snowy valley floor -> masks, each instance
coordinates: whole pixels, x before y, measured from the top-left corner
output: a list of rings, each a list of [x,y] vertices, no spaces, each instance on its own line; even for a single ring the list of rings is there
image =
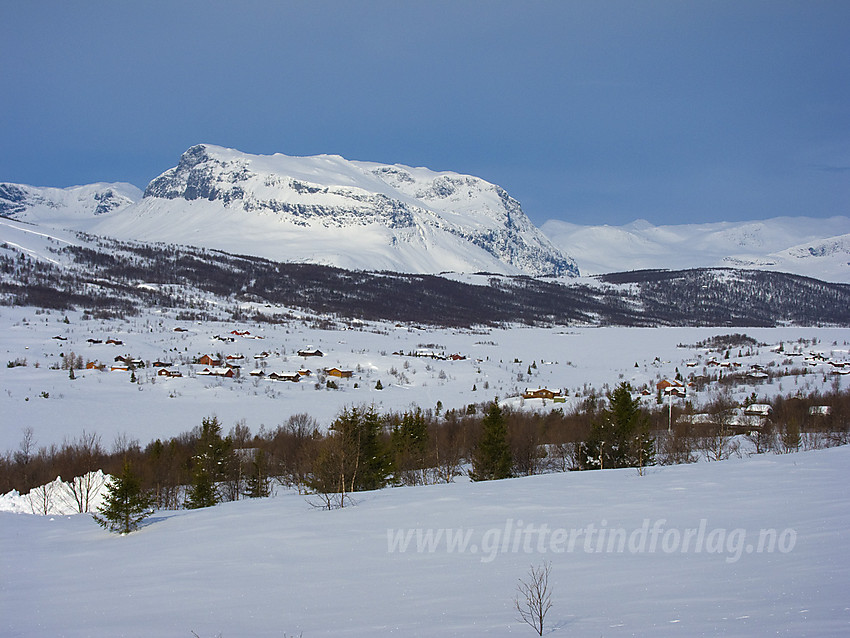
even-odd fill
[[[329,512],[313,508],[304,497],[290,493],[267,499],[232,502],[203,510],[158,512],[141,531],[122,537],[104,531],[87,515],[44,517],[0,513],[0,633],[4,636],[121,636],[200,637],[289,636],[532,636],[535,632],[518,621],[513,602],[518,582],[531,566],[550,561],[553,606],[546,619],[555,636],[844,636],[850,634],[850,557],[846,551],[850,512],[845,483],[850,471],[850,447],[784,455],[764,455],[715,463],[653,468],[643,477],[633,470],[555,474],[500,481],[389,489],[357,495],[357,505]]]
[[[326,428],[346,406],[373,405],[381,412],[421,409],[464,409],[468,404],[490,401],[496,396],[514,406],[529,410],[573,407],[593,391],[602,394],[622,381],[651,390],[646,405],[655,405],[655,384],[666,377],[717,374],[707,363],[713,356],[737,367],[738,382],[728,387],[732,399],[741,402],[754,391],[760,398],[848,388],[850,374],[837,375],[824,360],[804,362],[804,355],[816,354],[850,365],[850,329],[799,327],[765,328],[627,328],[515,327],[460,330],[371,323],[353,331],[340,322],[330,329],[320,329],[303,321],[291,321],[283,325],[177,320],[172,314],[154,312],[124,321],[85,319],[81,314],[0,306],[0,406],[0,453],[17,449],[25,428],[32,428],[36,447],[59,445],[86,432],[97,434],[107,449],[119,438],[134,439],[143,447],[156,438],[174,437],[199,425],[204,417],[218,415],[225,432],[242,421],[255,433],[262,426],[271,431],[296,413],[308,413]],[[240,378],[203,377],[205,367],[191,362],[205,354],[239,357]],[[727,360],[722,349],[711,351],[694,345],[714,336],[745,333],[764,346],[730,348]],[[518,398],[526,387],[563,389],[569,398],[566,406]],[[306,367],[312,373],[297,384],[253,378],[252,371],[293,373]],[[339,390],[326,390],[320,370],[333,367],[352,370],[353,378],[337,380]],[[102,364],[106,370],[77,370],[72,381],[64,361],[72,352],[84,363]],[[135,371],[110,371],[119,356],[142,359],[147,365]],[[720,389],[711,383],[701,392],[689,391],[688,400],[696,406],[709,402]],[[396,355],[418,351],[467,357],[457,361]],[[756,364],[776,375],[764,381],[742,375]],[[153,362],[167,362],[182,378],[162,378]],[[311,345],[323,351],[324,357],[299,357],[296,352]],[[806,376],[788,372],[805,367]],[[251,333],[233,337],[232,331]]]

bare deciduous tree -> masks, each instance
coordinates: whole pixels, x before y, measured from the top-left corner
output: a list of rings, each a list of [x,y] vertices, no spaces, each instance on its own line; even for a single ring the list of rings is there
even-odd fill
[[[33,514],[38,514],[49,515],[54,506],[54,499],[56,484],[52,481],[36,488],[31,489],[27,496],[32,510]]]
[[[435,427],[429,437],[432,442],[433,472],[431,483],[450,483],[461,474],[464,452],[464,438],[467,431],[457,419],[453,418]]]
[[[96,473],[103,461],[105,453],[102,447],[100,435],[83,430],[80,436],[71,443],[68,448],[70,454],[68,470],[75,478],[70,481],[69,486],[75,504],[79,512],[83,513],[91,511],[92,502],[103,487],[105,480],[102,474]]]
[[[551,563],[547,562],[540,566],[530,568],[527,580],[520,579],[517,588],[517,593],[514,601],[521,620],[533,628],[539,636],[543,636],[545,618],[551,606],[551,592],[549,588],[549,578],[551,571]]]
[[[659,440],[660,463],[664,465],[694,463],[700,458],[696,452],[697,442],[693,426],[686,419],[678,422],[674,422],[670,431],[660,433]]]
[[[273,467],[272,472],[276,474],[280,483],[286,486],[295,486],[300,493],[306,493],[308,484],[312,476],[312,465],[314,461],[319,438],[318,432],[319,424],[315,418],[306,413],[298,413],[290,416],[286,424],[278,427],[272,435],[268,451],[271,457]]]
[[[30,481],[31,468],[30,467],[35,455],[35,442],[34,431],[32,427],[27,427],[22,430],[23,434],[18,451],[15,452],[13,458],[15,463],[20,469],[21,476],[24,484],[28,485]]]
[[[523,415],[518,415],[508,412],[507,416],[509,431],[509,439],[515,472],[519,475],[532,475],[539,474],[543,469],[546,449],[542,444],[542,419],[527,418]]]
[[[739,453],[739,447],[733,432],[734,403],[728,394],[720,394],[712,401],[708,412],[711,416],[711,423],[705,426],[705,431],[699,441],[698,448],[704,454],[706,459],[710,461],[718,461],[725,460],[734,454]]]
[[[798,452],[802,444],[802,438],[800,425],[798,421],[792,418],[787,421],[781,435],[781,444],[782,452],[786,453]]]
[[[35,451],[35,442],[34,431],[32,427],[29,426],[22,429],[22,438],[18,450],[15,454],[14,458],[16,462],[25,465],[31,461]]]
[[[347,493],[346,476],[352,473],[352,464],[356,462],[356,458],[351,452],[339,436],[332,436],[323,440],[313,465],[313,472],[309,485],[315,496],[315,500],[309,502],[316,507],[329,510],[343,508],[350,499]]]
[[[68,485],[76,507],[80,513],[85,513],[90,512],[94,501],[106,484],[106,478],[102,472],[89,471],[84,475],[73,478]]]
[[[123,456],[125,457],[131,453],[137,453],[141,450],[139,440],[132,437],[126,432],[122,432],[115,435],[112,448],[113,455]]]
[[[578,458],[575,453],[578,446],[571,442],[561,442],[550,444],[547,448],[547,454],[545,462],[545,466],[548,471],[557,472],[566,472],[572,469],[578,469]]]
[[[745,417],[745,423],[747,430],[745,437],[754,445],[754,454],[762,454],[774,449],[776,442],[776,433],[773,425],[769,420],[751,416]]]

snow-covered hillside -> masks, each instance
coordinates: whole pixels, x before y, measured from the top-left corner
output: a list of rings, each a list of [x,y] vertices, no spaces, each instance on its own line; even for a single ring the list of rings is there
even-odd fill
[[[7,252],[11,255],[21,253],[27,257],[36,261],[44,261],[52,263],[62,263],[56,251],[68,245],[79,245],[74,232],[0,217],[0,241],[7,250],[0,249],[0,254]]]
[[[66,224],[72,226],[96,216],[117,212],[142,198],[142,193],[137,187],[127,183],[100,183],[64,188],[38,187],[8,183],[0,183],[0,216],[21,220],[33,223],[46,222],[53,224]]]
[[[505,274],[578,275],[571,259],[557,250],[523,213],[518,202],[499,187],[476,177],[426,169],[348,161],[338,156],[293,157],[251,155],[211,145],[196,145],[184,153],[178,165],[150,182],[141,201],[87,227],[88,231],[127,239],[181,243],[286,261],[319,263],[346,268],[420,273],[484,271]]]
[[[675,269],[717,267],[749,268],[793,273],[833,282],[850,283],[850,217],[835,217],[824,219],[797,217],[748,222],[728,222],[655,226],[641,220],[622,226],[580,226],[557,220],[547,221],[540,229],[563,251],[573,256],[584,275],[643,269]]]
[[[574,636],[846,636],[850,622],[847,601],[850,560],[842,542],[850,525],[850,507],[845,486],[850,464],[850,447],[654,469],[641,478],[634,469],[563,473],[508,480],[359,492],[356,506],[330,511],[315,510],[305,497],[290,493],[273,498],[237,501],[206,509],[157,512],[142,530],[120,537],[99,528],[89,515],[38,517],[0,512],[0,632],[5,636],[104,637],[150,635],[166,638],[252,636],[535,636],[519,619],[513,603],[519,579],[527,580],[528,568],[550,562],[552,607],[546,617],[548,632]]]

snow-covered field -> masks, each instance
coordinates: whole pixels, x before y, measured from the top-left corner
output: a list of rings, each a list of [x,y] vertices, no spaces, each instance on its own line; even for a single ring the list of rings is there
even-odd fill
[[[88,515],[39,517],[0,513],[0,633],[4,636],[203,636],[468,636],[535,635],[518,620],[513,604],[517,583],[531,567],[551,560],[552,608],[545,620],[555,636],[846,636],[850,630],[850,558],[845,550],[850,514],[845,485],[850,467],[850,448],[834,449],[653,469],[642,478],[633,470],[555,474],[500,481],[392,489],[358,494],[356,506],[330,511],[315,510],[302,495],[284,494],[274,498],[233,502],[202,510],[157,513],[142,530],[123,537],[103,531]]]
[[[36,517],[0,511],[0,636],[219,636],[533,635],[512,607],[517,584],[531,566],[551,561],[553,605],[546,626],[568,636],[804,635],[839,636],[850,633],[850,562],[843,543],[850,521],[845,489],[850,449],[839,448],[780,456],[771,454],[688,466],[653,468],[642,478],[633,470],[556,474],[477,484],[467,482],[357,494],[355,506],[333,511],[318,510],[303,496],[283,491],[273,498],[226,503],[206,510],[157,512],[141,531],[122,537],[104,531],[87,515]],[[157,312],[124,321],[84,319],[80,314],[2,307],[0,349],[9,365],[0,366],[0,450],[14,450],[28,427],[38,447],[97,432],[107,448],[122,435],[143,444],[192,429],[206,416],[217,415],[227,430],[241,420],[253,430],[274,427],[305,411],[325,426],[345,407],[372,403],[382,410],[457,408],[497,397],[522,409],[568,408],[588,392],[626,381],[653,389],[659,379],[705,371],[716,353],[691,346],[711,336],[743,332],[766,345],[731,349],[727,361],[740,374],[758,364],[776,375],[769,383],[742,376],[732,389],[740,400],[754,392],[760,397],[847,387],[847,379],[826,363],[804,359],[816,352],[833,361],[850,360],[848,328],[721,329],[533,328],[443,330],[381,324],[317,329],[310,319],[278,325],[185,322]],[[189,363],[206,354],[244,356],[237,379],[202,376],[205,366]],[[570,395],[565,405],[517,398],[526,387],[560,388]],[[332,366],[354,372],[333,391],[317,383],[321,370]],[[252,378],[253,370],[313,373],[297,383]],[[69,355],[107,365],[106,371],[61,369]],[[109,371],[119,354],[146,362],[136,371]],[[167,362],[182,378],[159,377],[154,361]],[[710,399],[716,388],[688,395],[696,405]],[[299,357],[297,351],[313,345],[324,357]],[[464,355],[456,361],[409,355]],[[806,376],[779,374],[806,366]]]
[[[755,363],[774,373],[805,366],[802,355],[789,364],[788,352],[819,353],[835,361],[850,360],[850,328],[729,329],[725,328],[526,328],[467,330],[427,330],[389,324],[368,324],[356,329],[319,329],[298,320],[281,325],[184,322],[157,312],[124,321],[83,319],[79,313],[46,312],[25,308],[0,307],[0,415],[0,451],[16,449],[26,428],[32,428],[36,447],[57,444],[86,432],[99,434],[107,449],[122,434],[145,445],[153,439],[173,436],[192,429],[206,416],[217,416],[226,431],[242,420],[254,433],[262,426],[272,430],[296,413],[308,413],[326,427],[345,406],[374,405],[382,412],[413,407],[453,409],[498,398],[528,409],[552,409],[553,403],[517,398],[527,388],[545,387],[565,390],[569,397],[566,409],[592,389],[600,391],[627,380],[636,388],[646,385],[654,393],[655,382],[675,375],[704,374],[709,357],[719,355],[688,346],[712,336],[742,332],[767,345],[733,350],[727,362],[741,364],[734,371],[742,375]],[[808,363],[808,375],[779,376],[768,383],[745,377],[733,388],[740,401],[754,391],[761,397],[848,386],[848,377],[836,375],[827,363]],[[207,366],[189,363],[203,355],[241,356],[239,379],[200,375]],[[282,373],[308,369],[313,373],[297,383],[253,378],[251,370]],[[320,370],[334,367],[353,371],[351,379],[335,379],[340,389],[330,390],[318,383]],[[62,360],[73,352],[81,360],[105,365],[107,370],[76,370],[72,379]],[[143,360],[147,366],[134,371],[109,371],[118,355]],[[181,372],[182,378],[163,378],[152,364],[158,361],[171,364],[167,369]],[[467,357],[457,361],[398,355],[416,352]],[[710,399],[716,387],[688,396],[697,405]],[[296,352],[312,346],[324,352],[324,357],[300,357]],[[234,336],[231,331],[249,331],[250,335]],[[782,342],[784,353],[772,351]],[[121,345],[107,344],[110,339],[122,341]],[[268,358],[254,358],[267,351]]]

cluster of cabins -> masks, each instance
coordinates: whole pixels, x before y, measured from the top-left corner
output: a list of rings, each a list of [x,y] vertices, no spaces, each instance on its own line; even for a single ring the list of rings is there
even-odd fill
[[[686,398],[687,394],[687,387],[685,383],[677,379],[664,379],[656,384],[656,390],[663,396],[679,398]],[[754,403],[744,406],[743,411],[744,415],[749,416],[753,416],[765,418],[769,417],[772,409],[771,405],[765,404]],[[761,369],[758,365],[753,367]],[[648,390],[643,392],[648,395]]]
[[[208,366],[196,374],[206,376],[217,376],[231,378],[239,374],[240,366],[238,362],[244,360],[244,355],[229,355],[222,361],[210,355],[203,355],[196,360],[197,365]],[[275,381],[298,382],[302,379],[313,374],[311,370],[303,368],[295,372],[281,372],[273,371],[269,373],[261,369],[255,369],[248,373],[251,377]],[[353,371],[334,367],[322,369],[327,375],[343,379],[353,377]],[[325,354],[320,350],[311,346],[297,351],[297,355],[305,358],[312,357],[321,357]],[[263,360],[271,356],[271,352],[265,351],[253,356],[255,360]],[[242,336],[246,335],[235,330],[233,334]]]
[[[850,374],[850,361],[836,361],[829,358],[820,353],[813,353],[804,357],[804,364],[810,366],[827,365],[832,368],[831,373],[842,375]],[[791,356],[801,356],[799,353],[785,353]]]
[[[714,356],[704,363],[709,368],[719,368],[722,370],[740,370],[744,365],[739,361],[719,360]],[[759,364],[751,364],[745,374],[748,377],[755,379],[765,379],[769,377],[763,366]],[[700,364],[696,361],[688,361],[684,364],[688,367],[693,368]]]
[[[826,365],[832,368],[832,374],[850,374],[850,361],[837,361],[818,352],[806,354],[799,352],[790,352],[778,351],[777,353],[789,358],[802,358],[804,365],[814,367],[820,365]],[[743,367],[742,363],[734,360],[720,359],[711,356],[705,363],[706,367],[725,369],[739,369]],[[754,378],[768,378],[769,375],[765,372],[764,366],[757,364],[751,364],[745,375]],[[686,367],[695,367],[699,365],[698,361],[686,361]]]
[[[228,355],[222,358],[209,354],[205,354],[195,358],[194,365],[205,366],[195,374],[205,376],[227,378],[239,377],[245,356],[241,354]],[[300,380],[313,374],[312,370],[303,368],[295,372],[267,372],[261,369],[252,370],[249,374],[251,377],[277,381],[299,382]],[[114,357],[114,362],[107,368],[112,371],[129,371],[146,367],[145,362],[141,359],[121,355]],[[155,360],[150,366],[157,369],[157,376],[167,378],[179,378],[183,376],[179,370],[173,369],[173,363]],[[336,367],[323,368],[325,375],[342,379],[351,378],[355,371]],[[311,346],[297,351],[297,355],[305,358],[314,357],[324,357],[324,352]],[[262,337],[252,336],[249,331],[233,330],[230,335],[246,338],[262,339]],[[87,369],[106,371],[107,365],[92,361],[85,365]],[[256,361],[262,361],[273,355],[269,351],[264,351],[253,356]],[[106,343],[122,346],[122,341],[110,339]],[[103,343],[103,340],[89,339],[90,343],[96,344]],[[222,340],[232,340],[231,336],[217,336]],[[174,331],[185,332],[185,328],[177,327]]]
[[[250,372],[249,375],[256,378],[263,378],[274,381],[280,381],[299,382],[302,378],[312,376],[312,371],[308,369],[302,369],[296,372],[272,372],[267,374],[262,370],[257,369]],[[352,370],[344,370],[336,367],[324,368],[323,371],[326,375],[342,379],[351,378],[354,373]]]
[[[253,335],[248,331],[233,330],[227,335],[217,335],[212,338],[224,342],[231,343],[235,342],[237,336],[247,339],[264,339],[264,336]],[[181,329],[181,331],[185,331],[185,329]],[[174,331],[178,330],[176,327]]]
[[[220,357],[205,353],[194,360],[192,364],[204,367],[196,372],[197,376],[228,378],[241,377],[241,369],[245,359],[244,355],[239,354]],[[273,381],[296,382],[313,375],[313,371],[305,367],[296,372],[278,371],[268,372],[260,367],[249,372],[250,377]],[[145,362],[141,359],[119,354],[109,366],[95,361],[87,363],[86,368],[95,370],[130,371],[146,367]],[[429,358],[436,360],[455,361],[467,360],[468,356],[457,353],[447,354],[421,348],[413,352],[396,352],[395,355]],[[184,376],[171,362],[156,361],[149,365],[156,369],[156,376],[164,378],[179,378]],[[213,339],[228,343],[234,343],[237,338],[250,339],[264,339],[258,335],[252,335],[250,331],[234,329],[228,333],[215,335]],[[354,370],[335,367],[322,368],[323,373],[329,377],[344,379],[353,378]],[[312,345],[297,351],[297,355],[304,358],[322,357],[326,354]],[[110,338],[106,340],[91,338],[87,340],[89,344],[125,345],[121,340]],[[535,396],[544,396],[555,399],[559,397],[563,400],[560,390],[554,391],[540,388]],[[272,356],[271,352],[265,351],[253,356],[256,361],[262,361]],[[176,333],[190,332],[187,328],[178,326],[173,329]],[[65,337],[58,335],[54,339],[66,341]]]
[[[207,353],[196,358],[193,363],[203,367],[196,375],[229,378],[240,376],[240,370],[246,356],[239,354],[228,355],[222,358]],[[141,359],[122,355],[116,356],[110,366],[94,361],[87,362],[86,368],[91,370],[130,371],[146,367],[145,362]],[[314,374],[311,370],[303,368],[295,372],[266,372],[260,369],[251,371],[249,376],[276,381],[297,382]],[[179,370],[173,369],[173,363],[155,360],[150,366],[157,369],[157,376],[167,378],[179,378],[183,376]],[[226,342],[235,342],[236,337],[248,339],[263,339],[264,337],[252,334],[247,330],[233,330],[225,335],[215,335],[215,339]],[[354,371],[332,367],[323,369],[326,375],[343,379],[353,377]],[[317,348],[310,346],[297,352],[298,356],[306,358],[313,357],[323,357],[324,353]],[[106,340],[91,338],[86,341],[93,344],[123,345],[123,341],[111,338]],[[272,353],[265,351],[253,356],[257,362],[270,357]],[[185,327],[174,327],[175,332],[189,332]],[[57,336],[53,339],[67,341],[65,337]]]
[[[141,359],[118,355],[109,367],[109,371],[128,371],[146,367],[145,362]],[[107,368],[106,364],[103,364],[96,361],[90,361],[85,365],[85,369],[92,370],[105,371]]]
[[[393,352],[393,355],[398,356],[405,356],[421,358],[427,358],[444,361],[462,361],[467,359],[467,356],[457,353],[449,354],[439,353],[430,349],[418,349],[414,351],[406,353],[402,351]]]
[[[526,388],[522,396],[526,399],[536,399],[551,400],[555,403],[562,403],[567,400],[560,389],[554,389],[545,388]],[[686,384],[676,379],[665,379],[656,384],[656,389],[664,396],[685,398],[686,394]],[[768,404],[751,403],[743,407],[743,415],[765,419],[771,415],[772,407]],[[706,422],[710,421],[707,415],[692,415],[691,419],[693,423],[701,423],[700,416],[706,417]],[[647,389],[641,393],[646,396],[651,394]],[[817,406],[822,409],[826,406]]]
[[[106,345],[123,345],[123,341],[111,338],[105,341]],[[103,344],[105,342],[102,339],[89,338],[85,341],[90,344]],[[58,335],[53,337],[54,340],[63,341],[68,341],[68,338]]]

